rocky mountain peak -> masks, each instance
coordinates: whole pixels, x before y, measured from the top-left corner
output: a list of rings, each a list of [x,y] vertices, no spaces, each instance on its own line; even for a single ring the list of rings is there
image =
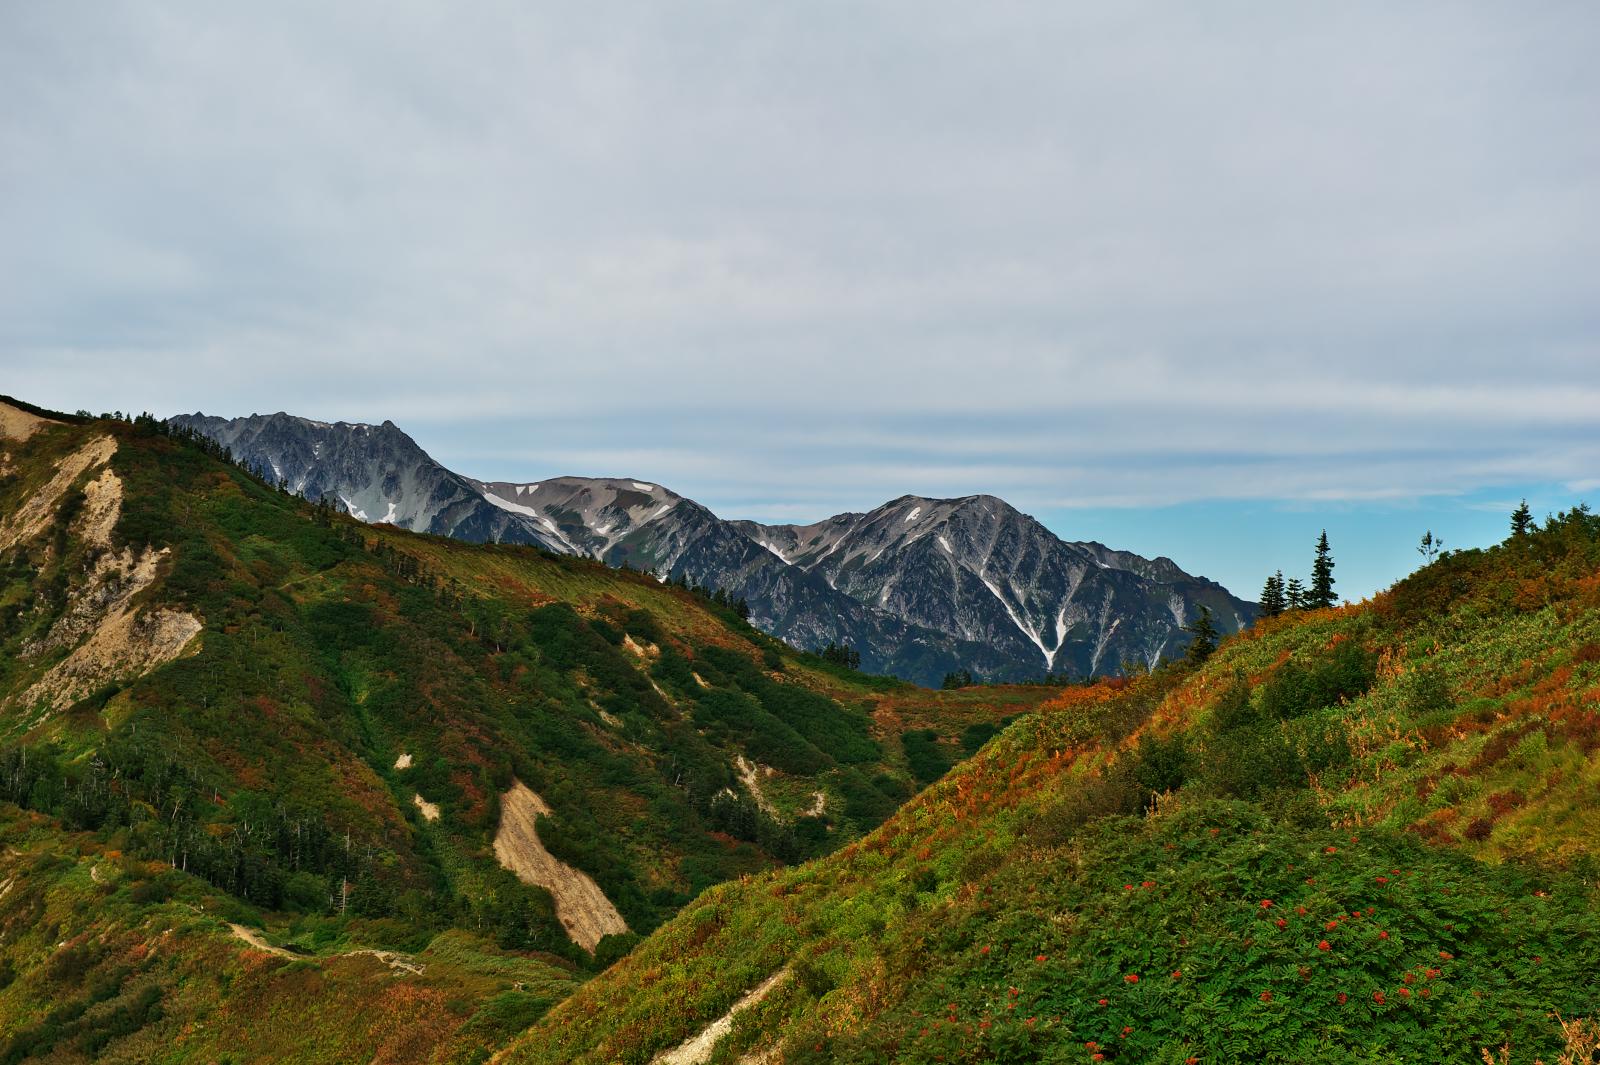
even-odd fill
[[[1149,559],[1097,543],[1068,543],[999,497],[985,493],[944,499],[908,493],[865,512],[841,513],[807,525],[730,521],[649,479],[564,476],[521,482],[475,480],[444,469],[395,424],[321,423],[281,414],[229,420],[197,414],[178,417],[311,498],[332,497],[358,518],[467,539],[529,543],[721,589],[748,602],[753,623],[805,649],[836,641],[859,650],[864,667],[934,684],[948,670],[965,669],[987,677],[1021,679],[1052,672],[1080,675],[1115,671],[1129,659],[1150,665],[1187,644],[1183,626],[1205,604],[1225,632],[1245,626],[1255,608],[1164,558]]]

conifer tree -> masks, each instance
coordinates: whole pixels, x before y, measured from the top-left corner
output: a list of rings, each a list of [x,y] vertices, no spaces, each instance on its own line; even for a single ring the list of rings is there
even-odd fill
[[[1281,615],[1287,607],[1284,578],[1280,570],[1267,578],[1262,593],[1261,599],[1262,617],[1275,617]]]
[[[1285,590],[1285,610],[1291,610],[1302,609],[1307,606],[1307,596],[1300,579],[1296,577],[1288,580]]]
[[[1516,537],[1524,536],[1530,531],[1533,521],[1531,512],[1525,497],[1516,509],[1512,512],[1511,519],[1512,534]]]
[[[1186,657],[1189,662],[1196,665],[1203,663],[1216,649],[1219,639],[1219,634],[1212,620],[1212,614],[1209,606],[1201,605],[1199,614],[1191,625],[1185,627],[1185,631],[1191,634],[1192,638]]]
[[[1333,591],[1334,582],[1333,571],[1334,566],[1326,530],[1323,531],[1317,543],[1312,570],[1311,584],[1307,596],[1307,605],[1312,608],[1331,608],[1335,602]]]

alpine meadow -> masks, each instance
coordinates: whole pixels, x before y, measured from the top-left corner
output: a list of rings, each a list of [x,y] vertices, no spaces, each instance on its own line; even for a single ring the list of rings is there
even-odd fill
[[[63,1],[0,4],[0,684],[0,1065],[1600,1065],[1600,511],[1600,6],[1562,1],[1192,5],[1159,0],[592,3]]]

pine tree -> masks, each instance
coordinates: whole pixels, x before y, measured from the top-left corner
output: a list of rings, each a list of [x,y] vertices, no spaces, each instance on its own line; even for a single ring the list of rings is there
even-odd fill
[[[1187,661],[1196,665],[1203,663],[1216,649],[1219,639],[1219,634],[1212,620],[1211,610],[1208,606],[1202,605],[1199,614],[1191,625],[1185,627],[1185,631],[1191,634],[1192,639],[1187,651]]]
[[[1267,578],[1263,589],[1260,603],[1263,617],[1275,617],[1281,615],[1287,607],[1283,574],[1280,570]]]
[[[1511,515],[1512,536],[1518,537],[1525,536],[1531,529],[1533,522],[1531,511],[1525,497]]]
[[[1307,605],[1313,608],[1331,608],[1335,602],[1333,590],[1334,583],[1333,572],[1334,565],[1326,531],[1324,529],[1316,545],[1316,554],[1313,562],[1311,583],[1307,598]]]
[[[1307,606],[1307,596],[1300,579],[1298,577],[1289,579],[1285,591],[1285,610],[1291,610],[1302,609]]]

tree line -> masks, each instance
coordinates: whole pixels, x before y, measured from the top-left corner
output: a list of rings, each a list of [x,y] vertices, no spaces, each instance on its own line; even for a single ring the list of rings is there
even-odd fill
[[[1336,604],[1333,571],[1335,566],[1327,533],[1324,528],[1316,544],[1309,583],[1297,577],[1285,578],[1281,569],[1266,579],[1260,601],[1262,617],[1275,617],[1292,610],[1329,608]]]
[[[1263,617],[1274,617],[1293,610],[1326,608],[1335,605],[1333,571],[1335,567],[1325,529],[1317,541],[1309,584],[1296,577],[1286,579],[1281,569],[1266,579],[1260,601]],[[1525,497],[1510,515],[1511,540],[1527,537],[1536,528],[1532,512]],[[1416,550],[1423,557],[1425,565],[1430,565],[1444,555],[1444,540],[1429,529],[1424,533]],[[1580,504],[1577,513],[1588,513],[1587,508]]]

